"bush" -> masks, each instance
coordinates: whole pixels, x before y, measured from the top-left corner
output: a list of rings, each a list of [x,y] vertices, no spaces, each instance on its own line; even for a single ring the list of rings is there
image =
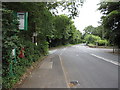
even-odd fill
[[[17,16],[16,18],[13,14],[13,11],[9,10],[3,10],[3,17],[2,21],[3,29],[3,35],[2,42],[3,40],[2,50],[5,52],[2,52],[2,76],[3,80],[2,84],[2,88],[6,88],[6,89],[14,87],[12,86],[19,81],[21,76],[25,73],[27,67],[30,67],[32,63],[38,60],[38,58],[42,56],[42,55],[46,55],[48,52],[48,43],[45,41],[39,42],[41,43],[37,45],[37,46],[29,40],[28,40],[23,36],[20,37],[19,34],[22,35],[19,33],[23,31],[19,31],[17,27],[18,27],[17,20]],[[25,53],[25,57],[23,58],[19,58],[19,54],[20,54],[21,47],[23,47],[25,48],[24,55]],[[14,49],[16,49],[16,62],[15,59],[12,55],[11,52],[12,54],[12,49],[16,48]]]
[[[8,61],[6,61],[3,62],[3,88],[12,88],[13,85],[20,80],[20,77],[25,73],[26,69],[26,68],[31,66],[33,62],[37,61],[39,57],[43,56],[44,55],[48,54],[48,43],[45,41],[44,41],[40,44],[37,45],[37,46],[33,43],[29,41],[26,41],[22,39],[19,40],[22,41],[22,44],[18,47],[15,49],[17,50],[16,55],[16,62],[14,62],[14,59],[10,58],[11,56],[10,57],[11,53],[10,55],[11,52],[6,52],[6,55],[4,55],[5,59],[6,60],[8,59]],[[19,58],[18,56],[20,52],[21,48],[20,50],[20,47],[24,47],[25,48],[24,55],[25,53],[25,57],[23,58]],[[10,70],[10,65],[12,65],[12,73]],[[9,50],[11,51],[11,49]]]
[[[39,51],[40,52],[44,55],[47,55],[48,53],[48,51],[49,47],[48,49],[49,45],[47,44],[50,44],[46,41],[40,41],[42,42],[38,43],[38,47],[37,48]]]
[[[93,35],[89,34],[85,36],[85,39],[88,44],[90,43],[95,44],[96,42],[97,41],[102,39],[98,36]]]
[[[82,43],[86,43],[86,41],[84,40],[82,40]]]
[[[99,46],[103,46],[108,45],[108,41],[106,40],[99,40],[97,41]]]

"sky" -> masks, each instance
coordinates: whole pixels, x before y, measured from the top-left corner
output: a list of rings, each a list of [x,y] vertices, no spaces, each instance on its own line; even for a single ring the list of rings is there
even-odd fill
[[[83,6],[81,6],[83,7],[78,9],[80,10],[79,17],[77,17],[73,20],[74,22],[74,24],[78,30],[80,30],[83,34],[83,29],[88,26],[91,25],[95,27],[99,26],[98,21],[100,21],[100,17],[103,15],[100,13],[101,12],[96,9],[100,6],[96,5],[101,1],[99,0],[86,0],[86,2],[84,2]]]
[[[76,17],[73,21],[74,21],[74,25],[76,26],[77,30],[80,30],[83,34],[83,29],[88,26],[91,25],[95,27],[99,26],[98,21],[100,21],[100,17],[103,15],[100,13],[101,12],[96,9],[100,6],[96,5],[101,2],[99,1],[101,0],[85,0],[84,4],[83,5],[83,6],[78,8],[80,12],[78,16],[80,17]],[[62,11],[58,9],[58,13],[59,11],[58,15],[63,14],[68,14],[68,12],[67,11],[61,12]]]

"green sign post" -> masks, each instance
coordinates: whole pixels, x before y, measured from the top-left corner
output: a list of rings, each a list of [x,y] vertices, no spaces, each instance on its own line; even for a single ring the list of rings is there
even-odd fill
[[[17,12],[18,21],[19,21],[19,30],[28,30],[28,12]],[[17,61],[16,61],[16,48],[12,49],[12,52],[11,52],[13,58],[12,58],[13,60],[12,59],[9,66],[9,75],[12,77],[13,76],[15,75],[13,74],[13,63],[16,63]],[[15,13],[16,16],[16,13]],[[15,36],[16,36],[16,35]],[[14,61],[13,61],[14,60]]]
[[[28,30],[28,12],[17,12],[17,17],[19,18],[18,22],[19,20],[19,29],[22,30]]]

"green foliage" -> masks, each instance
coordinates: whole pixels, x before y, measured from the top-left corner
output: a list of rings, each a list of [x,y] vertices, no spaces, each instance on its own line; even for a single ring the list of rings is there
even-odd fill
[[[60,4],[60,5],[65,8],[63,9],[68,8],[69,12],[71,12],[70,17],[73,16],[73,17],[77,15],[78,13],[77,8],[78,2],[77,4],[74,2],[70,3],[66,2],[62,4],[61,3],[52,2],[54,3],[40,2],[15,2],[5,2],[4,1],[2,10],[3,14],[2,17],[3,39],[2,37],[3,45],[2,50],[4,51],[3,54],[2,59],[3,57],[3,88],[11,88],[13,87],[15,83],[19,81],[21,76],[25,73],[26,69],[27,68],[31,66],[33,62],[37,61],[39,57],[43,56],[48,54],[48,43],[51,47],[59,45],[63,45],[71,43],[80,43],[81,41],[81,36],[82,36],[80,31],[76,30],[75,26],[73,25],[73,21],[68,17],[66,15],[62,15],[56,16],[52,14],[50,10],[52,9],[56,9],[56,7]],[[15,13],[19,11],[27,11],[29,15],[28,20],[28,31],[22,31],[18,30],[18,19],[15,14]],[[37,41],[35,41],[39,44],[36,46],[32,41],[33,33],[35,33],[36,32],[38,34],[37,39]],[[24,58],[20,58],[19,56],[20,52],[23,47],[25,48],[24,53],[25,57]],[[13,57],[11,53],[12,51],[12,49],[16,49],[16,58],[15,56]],[[64,6],[67,5],[69,6]]]
[[[67,32],[70,30],[66,28],[70,25],[71,21],[68,17],[64,15],[59,15],[61,16],[56,16],[54,19],[54,26],[56,31],[54,32],[55,38],[62,39],[63,38],[67,39],[69,37],[69,33]],[[66,34],[67,34],[67,35],[66,36]]]
[[[41,42],[41,45],[36,46],[35,44],[30,41],[31,37],[31,33],[27,33],[31,31],[32,33],[31,29],[30,31],[19,31],[18,28],[18,23],[17,18],[14,13],[14,10],[9,10],[8,8],[9,6],[3,4],[3,15],[2,22],[3,32],[2,30],[3,36],[2,40],[3,42],[2,49],[4,52],[2,54],[2,60],[3,58],[2,65],[3,69],[2,72],[3,82],[2,87],[5,88],[12,88],[13,85],[20,80],[20,78],[26,70],[27,67],[31,66],[31,64],[37,60],[39,60],[37,59],[43,55],[46,55],[48,52],[48,43],[45,41]],[[25,57],[23,58],[19,58],[18,56],[20,53],[21,47],[23,47],[25,48],[24,55],[25,53]],[[11,53],[12,53],[12,49],[16,48],[16,60],[15,62],[15,57],[13,57]],[[12,8],[15,6],[13,5],[11,8]],[[13,4],[9,4],[7,5],[11,5]]]
[[[55,17],[54,18],[53,20],[54,24],[53,22],[54,26],[53,37],[48,39],[50,46],[51,47],[61,45],[65,45],[70,43],[73,44],[80,43],[81,41],[81,37],[82,35],[80,31],[76,30],[75,26],[73,25],[73,21],[69,18],[67,17],[69,16],[64,15],[60,15]]]
[[[98,36],[103,39],[105,38],[104,35],[105,37],[104,29],[102,25],[98,26],[99,27],[94,27],[91,25],[89,26],[87,26],[84,30],[85,34],[84,32],[84,36],[87,34],[92,34],[96,36]]]
[[[84,30],[85,34],[92,34],[92,32],[95,28],[91,25],[86,27],[85,28]]]
[[[119,33],[120,25],[120,2],[101,2],[100,5],[101,6],[97,9],[100,10],[103,14],[103,15],[101,19],[102,19],[102,25],[105,26],[103,27],[107,29],[105,31],[107,39],[113,44],[120,46],[120,41],[119,43],[120,35],[120,31]]]
[[[41,51],[40,52],[44,55],[47,55],[48,53],[48,46],[49,48],[48,44],[50,44],[46,41],[41,41],[41,45],[39,42],[37,49]]]
[[[71,39],[71,43],[70,41],[71,44],[76,44],[82,42],[81,38],[82,34],[79,30],[75,30]]]
[[[93,35],[89,34],[85,36],[85,39],[87,43],[91,43],[95,44],[98,40],[100,40],[102,39],[98,36]]]
[[[97,41],[99,46],[103,46],[108,45],[108,41],[106,40],[99,40]]]
[[[12,10],[8,10],[4,8],[3,11],[3,17],[2,22],[3,32],[2,30],[3,35],[2,42],[3,40],[3,45],[2,50],[5,52],[1,53],[4,55],[2,55],[3,61],[2,60],[3,65],[2,63],[3,69],[3,87],[9,88],[10,86],[11,88],[11,84],[12,86],[14,82],[15,83],[16,79],[15,81],[15,76],[14,78],[10,76],[9,76],[11,72],[10,71],[10,65],[14,63],[13,60],[14,60],[12,55],[11,53],[13,48],[18,48],[18,40],[19,40],[18,36],[15,35],[18,33],[17,28],[17,24],[16,26],[17,22],[17,17],[15,17]]]
[[[75,16],[78,16],[79,12],[78,7],[83,5],[83,4],[85,0],[75,0],[68,2],[69,1],[61,2],[54,2],[50,3],[52,2],[48,3],[47,2],[48,9],[52,9],[54,11],[52,13],[54,14],[58,12],[58,10],[56,8],[58,7],[62,9],[62,11],[66,10],[68,12],[68,16],[71,18],[75,18]]]
[[[96,45],[91,43],[87,45],[91,47],[96,47]]]
[[[105,40],[100,40],[102,39],[98,36],[92,35],[93,34],[89,34],[85,36],[85,39],[88,45],[89,44],[91,46],[97,45],[96,44],[97,42],[99,46],[103,46],[108,45],[108,41],[104,39]]]

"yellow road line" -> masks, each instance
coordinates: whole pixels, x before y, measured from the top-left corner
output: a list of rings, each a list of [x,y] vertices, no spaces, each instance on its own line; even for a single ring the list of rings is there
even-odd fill
[[[64,68],[63,63],[61,59],[60,55],[58,55],[60,60],[62,69],[65,77],[66,85],[67,83],[67,88],[70,88],[68,84],[69,81],[68,81],[66,73]]]

